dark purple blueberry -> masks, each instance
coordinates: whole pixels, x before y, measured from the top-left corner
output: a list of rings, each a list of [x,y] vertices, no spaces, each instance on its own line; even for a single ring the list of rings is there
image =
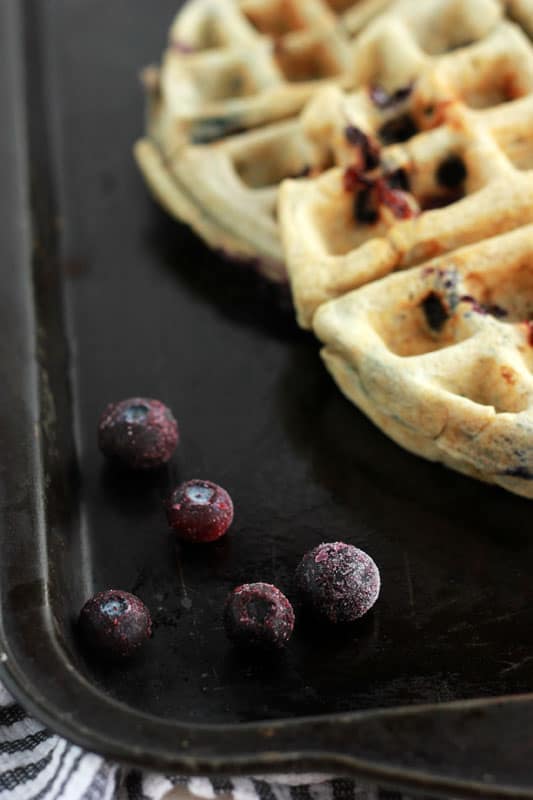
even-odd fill
[[[252,647],[283,648],[291,637],[295,620],[292,605],[283,593],[273,585],[259,582],[239,586],[233,590],[227,598],[224,614],[224,623],[228,638],[238,645]]]
[[[332,623],[350,623],[360,618],[370,610],[377,600],[380,589],[380,576],[378,568],[372,558],[363,551],[351,545],[340,542],[322,544],[307,553],[303,558],[296,571],[296,582],[304,604],[318,616]]]
[[[98,443],[101,450],[107,457],[118,461],[132,469],[149,469],[161,466],[170,459],[177,445],[179,438],[177,423],[168,407],[158,400],[143,398],[130,398],[107,406],[100,419],[98,430]]]
[[[78,626],[81,635],[87,646],[111,658],[125,658],[130,656],[136,651],[150,638],[152,631],[152,623],[149,611],[142,601],[134,595],[122,590],[106,590],[98,593],[86,602],[80,613]]]
[[[233,521],[233,504],[230,496],[226,490],[212,482],[204,480],[192,480],[178,486],[172,494],[167,504],[167,515],[169,524],[181,540],[196,543],[203,543],[215,541],[225,534]]]

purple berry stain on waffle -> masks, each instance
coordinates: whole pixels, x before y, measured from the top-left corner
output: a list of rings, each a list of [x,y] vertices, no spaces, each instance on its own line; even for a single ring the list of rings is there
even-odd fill
[[[212,542],[225,535],[233,520],[233,502],[227,491],[213,482],[204,480],[192,480],[178,486],[171,495],[166,507],[168,521],[170,526],[181,540],[194,543],[203,543]]]
[[[472,311],[482,315],[488,315],[493,316],[498,319],[504,319],[508,314],[507,310],[497,304],[482,304],[471,295],[464,295],[460,297],[460,302],[468,303],[471,304]]]
[[[119,462],[132,469],[141,470],[156,468],[166,463],[171,457],[177,445],[179,438],[177,423],[169,408],[158,400],[143,398],[130,398],[119,402],[108,405],[101,416],[98,429],[98,443],[101,450],[108,458]]]
[[[298,589],[304,604],[319,617],[331,623],[350,623],[362,617],[374,606],[380,592],[380,574],[375,562],[368,554],[354,546],[341,542],[323,543],[306,554],[301,561],[296,572],[296,580]]]
[[[361,168],[365,171],[371,170],[379,166],[380,162],[380,149],[378,144],[373,140],[363,131],[359,128],[353,125],[348,125],[345,129],[345,136],[349,144],[358,149],[361,159]]]
[[[258,582],[239,586],[232,591],[227,599],[224,612],[224,624],[228,638],[238,646],[271,649],[281,649],[288,643],[293,631],[295,618],[291,603],[281,591],[271,584]]]
[[[369,94],[372,101],[377,108],[384,109],[390,108],[403,103],[409,99],[414,89],[414,82],[390,92],[378,84],[370,87]]]
[[[130,657],[150,638],[152,631],[152,623],[149,611],[142,601],[134,595],[121,590],[109,590],[98,593],[88,600],[81,610],[78,623],[81,636],[87,646],[110,658],[119,659]]]

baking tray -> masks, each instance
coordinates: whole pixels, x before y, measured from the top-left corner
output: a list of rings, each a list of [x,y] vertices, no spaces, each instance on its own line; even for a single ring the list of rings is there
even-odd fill
[[[50,727],[83,746],[121,761],[168,771],[217,774],[315,769],[333,771],[427,793],[458,796],[533,797],[533,699],[527,694],[533,682],[533,544],[528,502],[417,459],[395,446],[344,400],[321,365],[316,341],[296,328],[286,292],[263,283],[251,270],[224,262],[152,204],[134,165],[130,147],[142,128],[142,98],[136,75],[140,66],[157,59],[177,3],[121,0],[1,0],[0,21],[1,316],[2,321],[0,606],[1,676],[19,700]],[[384,589],[373,614],[346,632],[327,632],[302,619],[285,656],[259,661],[235,653],[226,643],[219,615],[227,590],[242,581],[271,580],[292,595],[291,575],[302,553],[321,540],[345,539],[371,552],[381,568]],[[107,401],[137,394],[159,397],[173,406],[181,425],[182,444],[170,468],[142,477],[115,471],[104,464],[94,442],[98,415]],[[76,641],[74,622],[81,604],[94,591],[112,586],[134,591],[151,607],[157,628],[152,643],[127,669],[107,668],[84,657]],[[237,504],[233,532],[215,546],[177,549],[166,527],[161,504],[173,484],[189,477],[208,477],[227,487]]]

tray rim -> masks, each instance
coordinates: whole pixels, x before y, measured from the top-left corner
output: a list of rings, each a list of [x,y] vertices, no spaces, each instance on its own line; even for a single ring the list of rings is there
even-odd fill
[[[295,733],[320,742],[323,734],[344,727],[352,733],[367,724],[385,727],[429,718],[437,723],[449,714],[462,727],[471,715],[498,717],[498,711],[512,709],[524,731],[533,729],[533,694],[366,711],[252,723],[189,725],[139,712],[101,692],[76,671],[57,639],[46,586],[45,557],[46,526],[43,511],[44,485],[42,467],[43,441],[32,434],[39,422],[38,362],[35,354],[36,320],[31,287],[32,265],[30,241],[32,226],[27,192],[30,174],[27,81],[23,32],[38,5],[30,0],[4,0],[0,7],[0,61],[5,59],[4,69],[0,69],[0,96],[13,111],[11,124],[0,130],[0,161],[8,176],[7,184],[16,187],[14,202],[6,205],[24,215],[24,225],[14,226],[11,235],[18,240],[19,269],[4,282],[7,300],[13,295],[13,313],[21,318],[17,331],[27,357],[17,374],[10,376],[17,392],[32,395],[18,421],[8,401],[0,399],[0,411],[4,420],[25,432],[29,447],[22,457],[13,454],[10,466],[17,475],[1,482],[7,495],[15,485],[31,486],[32,519],[20,536],[35,546],[41,560],[29,565],[25,585],[33,585],[33,599],[29,606],[15,608],[9,597],[9,584],[2,585],[0,595],[0,676],[11,693],[38,719],[75,744],[124,763],[187,774],[233,774],[330,769],[384,785],[437,794],[471,797],[533,798],[533,779],[530,786],[505,785],[438,773],[348,753],[322,746],[286,748],[286,741]],[[130,727],[133,721],[142,730],[162,729],[167,748],[146,748],[146,744],[132,747],[106,732],[93,721],[100,715],[100,720],[117,718]],[[0,510],[0,553],[15,565],[15,554],[6,539],[9,507],[3,504]],[[51,669],[43,685],[38,663],[34,656],[36,642]],[[84,718],[67,705],[74,696],[95,712],[92,717]],[[1,144],[17,132],[17,157],[9,161]],[[220,735],[229,740],[245,737],[237,748],[224,753]],[[56,681],[53,669],[59,665],[68,670]],[[34,636],[31,647],[24,634],[30,627]],[[26,308],[19,309],[20,295],[25,297]],[[0,273],[7,269],[0,260]],[[260,749],[251,754],[251,744]],[[176,747],[176,738],[180,738],[181,749]],[[19,636],[8,632],[9,625]]]

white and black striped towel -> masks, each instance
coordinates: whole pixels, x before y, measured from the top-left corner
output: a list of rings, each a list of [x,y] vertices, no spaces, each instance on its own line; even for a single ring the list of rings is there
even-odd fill
[[[11,800],[163,800],[174,787],[181,786],[192,796],[213,800],[219,795],[233,796],[234,800],[402,800],[401,794],[357,785],[352,780],[315,775],[293,777],[287,776],[224,779],[184,778],[147,773],[118,766],[65,741],[28,716],[0,684],[0,799]]]

